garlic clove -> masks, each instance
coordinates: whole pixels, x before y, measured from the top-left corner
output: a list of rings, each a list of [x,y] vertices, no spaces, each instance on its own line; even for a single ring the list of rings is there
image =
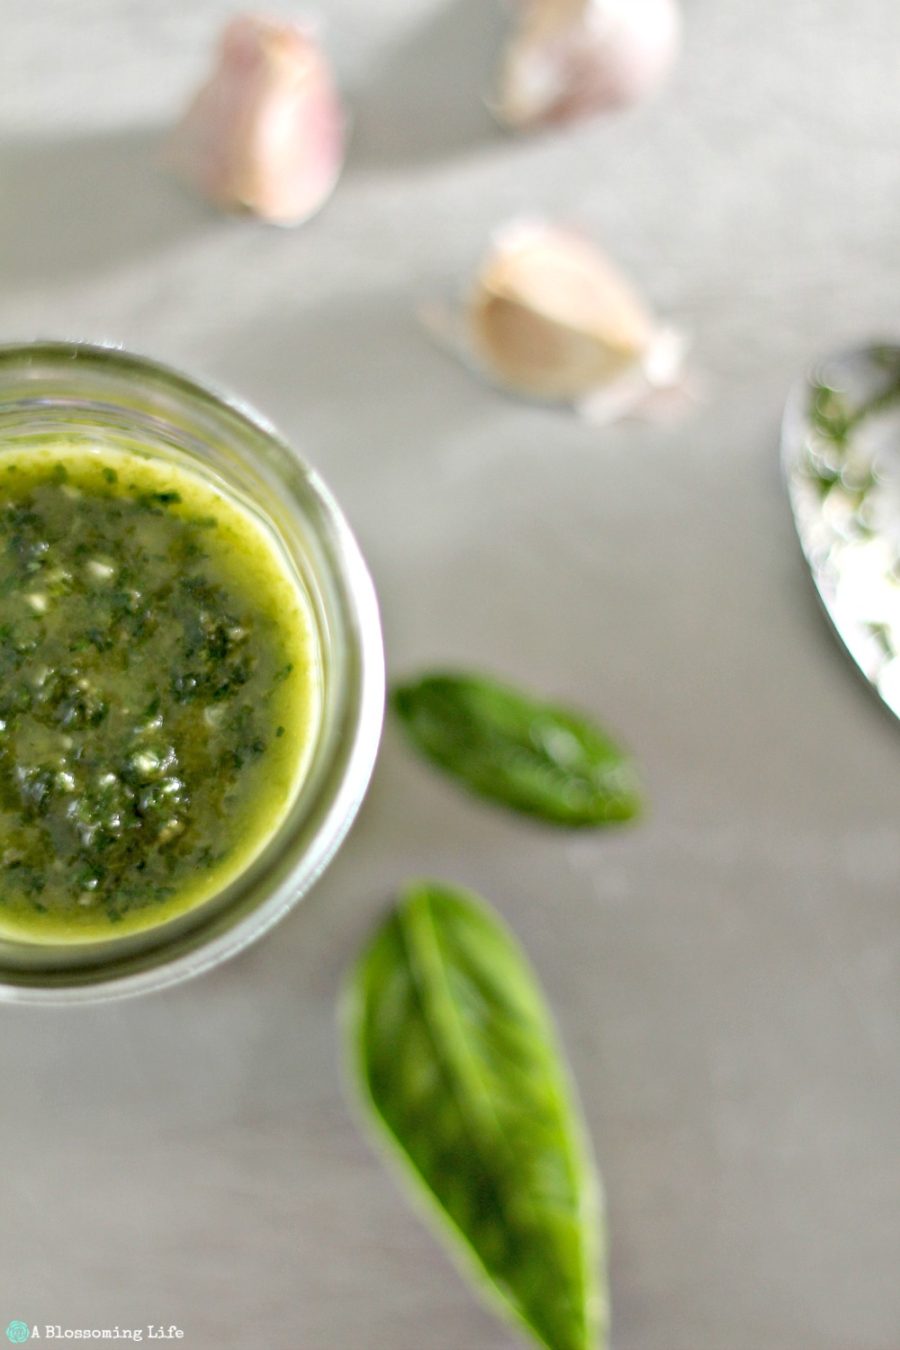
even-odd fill
[[[671,66],[679,47],[681,23],[678,0],[526,0],[517,8],[520,14],[502,61],[494,110],[499,120],[514,130],[575,120],[594,113],[630,105],[651,94]]]
[[[235,18],[225,28],[212,74],[196,95],[173,134],[169,153],[174,169],[212,202],[226,209],[245,209],[270,222],[297,225],[313,216],[329,198],[337,182],[344,160],[346,120],[329,65],[311,31],[301,25],[248,15]]]
[[[653,319],[633,290],[600,252],[574,232],[538,222],[516,222],[499,232],[477,275],[467,310],[469,336],[476,357],[501,384],[533,397],[573,401],[637,368],[652,348],[656,331]]]
[[[572,230],[537,220],[517,220],[499,229],[462,302],[456,296],[438,297],[421,306],[420,317],[430,335],[482,378],[514,394],[571,408],[587,421],[600,425],[631,415],[667,422],[696,401],[697,388],[684,372],[688,344],[685,334],[658,321],[629,284],[597,248]]]

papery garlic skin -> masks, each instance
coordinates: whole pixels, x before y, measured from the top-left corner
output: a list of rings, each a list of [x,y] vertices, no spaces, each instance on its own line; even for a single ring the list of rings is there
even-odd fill
[[[518,7],[519,19],[502,61],[494,110],[499,120],[512,128],[523,130],[549,124],[561,123],[636,103],[654,91],[672,65],[680,45],[681,20],[678,0],[526,0]]]
[[[499,231],[476,276],[467,311],[469,337],[476,357],[497,381],[531,397],[574,402],[639,367],[645,355],[651,350],[656,332],[653,318],[631,287],[591,243],[570,230],[538,222],[516,222]]]
[[[234,18],[224,30],[213,74],[198,92],[175,131],[170,146],[170,158],[176,170],[210,200],[226,209],[243,209],[277,224],[299,224],[313,216],[333,193],[344,161],[346,119],[328,62],[310,30],[302,25],[247,15]]]

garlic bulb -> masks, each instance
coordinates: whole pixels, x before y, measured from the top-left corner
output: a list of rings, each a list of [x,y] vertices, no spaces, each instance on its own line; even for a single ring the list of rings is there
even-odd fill
[[[174,133],[171,144],[171,159],[176,170],[212,201],[228,210],[242,208],[278,224],[300,224],[318,211],[332,193],[343,165],[346,121],[328,63],[310,31],[298,24],[242,15],[229,22],[223,34],[215,68],[194,99]]]
[[[517,130],[552,123],[562,123],[602,111],[636,103],[653,91],[672,64],[679,45],[681,23],[678,0],[523,0],[514,32],[502,62],[494,109],[500,121]]]
[[[639,367],[653,345],[656,329],[650,313],[629,285],[591,243],[571,231],[542,222],[515,222],[499,231],[478,272],[468,305],[468,328],[474,355],[499,383],[531,396],[554,400],[576,401]]]

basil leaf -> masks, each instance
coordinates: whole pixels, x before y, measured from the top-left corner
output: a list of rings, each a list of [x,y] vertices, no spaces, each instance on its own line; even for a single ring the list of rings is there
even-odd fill
[[[425,1195],[468,1270],[504,1313],[526,1327],[539,1343],[553,1350],[595,1350],[606,1344],[607,1310],[599,1184],[550,1018],[528,962],[500,920],[475,896],[435,881],[411,885],[358,961],[350,986],[347,1027],[354,1066],[367,1108],[420,1196]]]
[[[604,731],[580,715],[536,700],[527,694],[483,676],[436,673],[394,688],[391,701],[414,746],[428,759],[476,793],[552,823],[570,827],[593,826],[631,819],[641,810],[638,782],[633,763],[609,738]]]

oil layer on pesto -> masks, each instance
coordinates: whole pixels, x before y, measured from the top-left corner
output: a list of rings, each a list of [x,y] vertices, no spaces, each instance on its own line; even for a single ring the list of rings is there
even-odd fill
[[[318,663],[309,612],[267,532],[236,502],[196,475],[148,457],[61,446],[50,452],[0,457],[0,933],[40,940],[91,940],[157,924],[208,897],[245,866],[282,819],[299,780],[318,717]]]

